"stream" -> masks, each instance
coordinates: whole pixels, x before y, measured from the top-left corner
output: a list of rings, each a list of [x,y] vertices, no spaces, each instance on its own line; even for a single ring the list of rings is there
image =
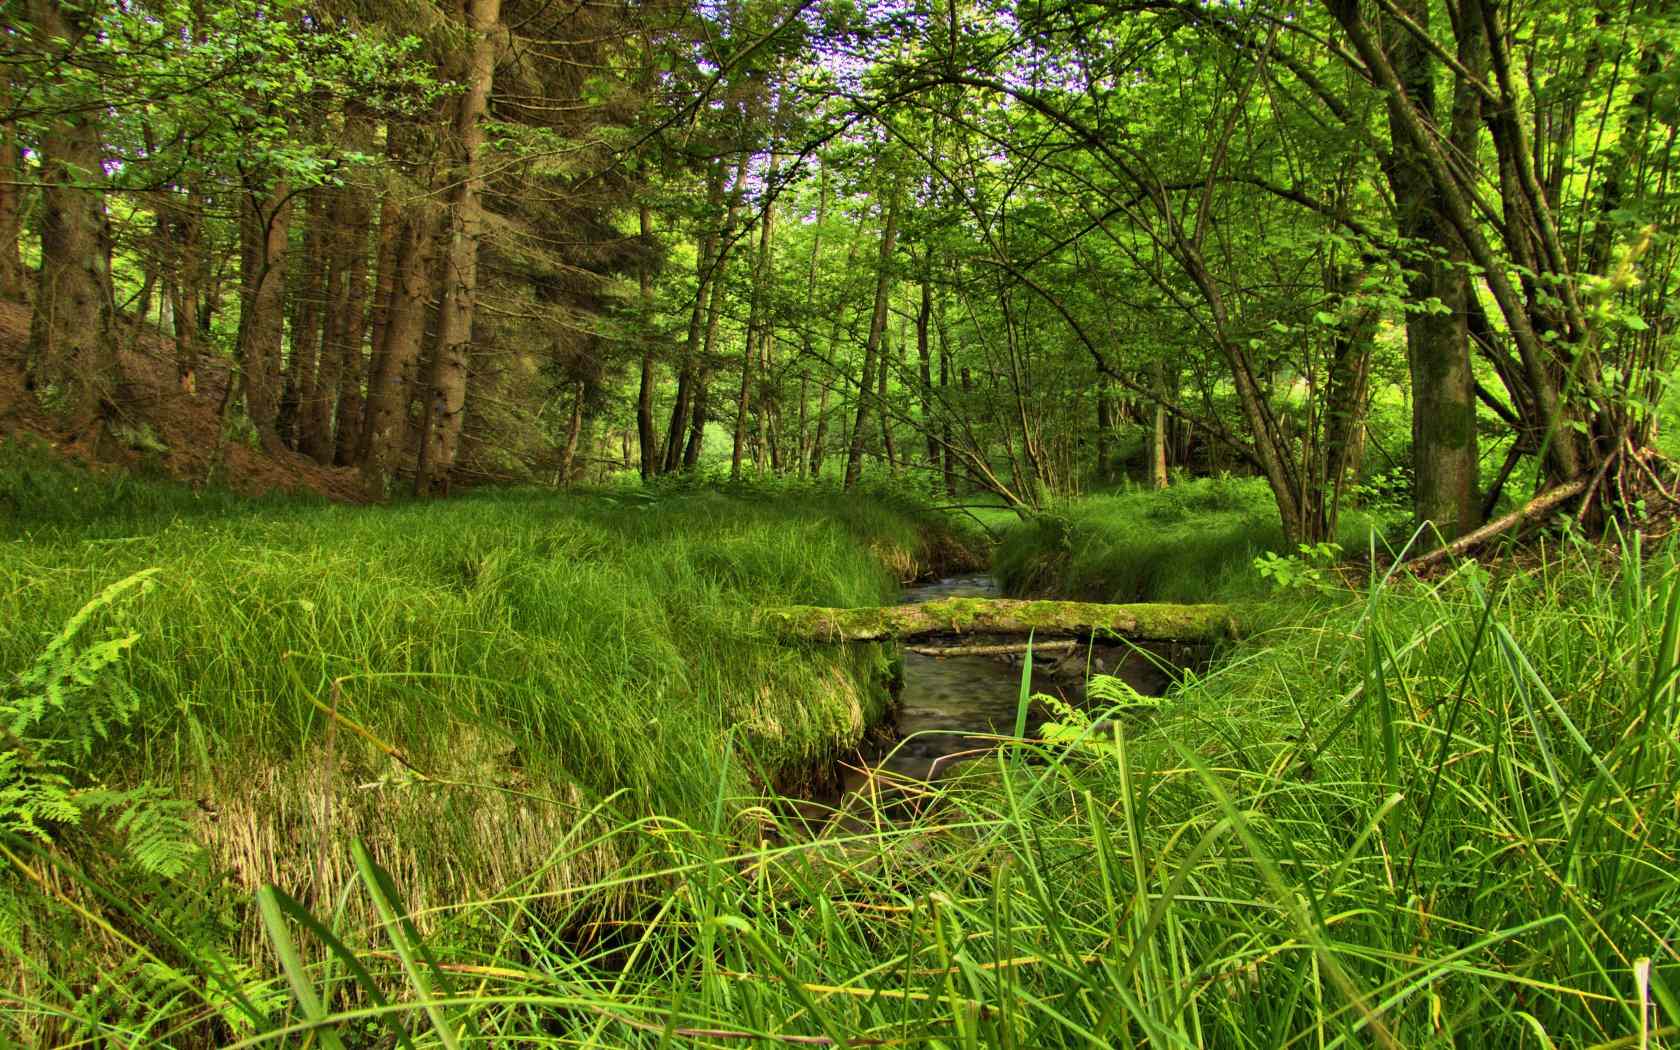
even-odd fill
[[[843,801],[875,785],[910,785],[947,775],[958,763],[983,756],[1014,732],[1019,697],[1022,657],[977,655],[933,656],[906,650],[903,655],[902,680],[894,719],[898,741],[858,755],[859,761],[843,764],[840,787]],[[1169,683],[1168,675],[1143,657],[1122,647],[1099,646],[1092,652],[1083,647],[1035,654],[1031,692],[1060,696],[1076,704],[1082,703],[1087,660],[1091,671],[1117,674],[1144,695],[1162,695]],[[968,576],[945,579],[908,589],[903,602],[916,603],[951,597],[998,597],[999,589],[990,576]],[[1049,714],[1035,703],[1028,711],[1027,734],[1033,736]]]

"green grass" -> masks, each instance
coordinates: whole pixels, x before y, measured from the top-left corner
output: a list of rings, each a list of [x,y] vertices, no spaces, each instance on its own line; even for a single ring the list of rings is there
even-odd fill
[[[660,820],[674,890],[609,944],[582,943],[522,920],[529,900],[477,899],[459,907],[503,934],[495,951],[462,951],[446,936],[422,937],[401,924],[402,890],[360,855],[353,894],[383,901],[389,918],[373,927],[305,913],[271,894],[265,926],[284,970],[259,984],[264,1011],[245,1045],[301,1045],[310,1028],[360,1041],[394,1023],[417,1045],[600,1047],[878,1045],[976,1047],[1657,1047],[1677,1033],[1680,960],[1671,945],[1680,916],[1680,824],[1672,816],[1680,780],[1680,568],[1672,548],[1648,558],[1631,542],[1617,560],[1583,547],[1498,579],[1469,567],[1433,584],[1380,580],[1367,597],[1321,600],[1152,712],[1124,716],[1091,748],[1056,748],[1023,740],[920,799],[918,816],[876,814],[812,843],[759,809],[759,836],[718,820]],[[648,821],[610,829],[613,838],[645,838]]]
[[[1005,530],[994,559],[994,571],[1005,593],[1110,602],[1160,601],[1193,602],[1259,596],[1268,585],[1253,569],[1254,558],[1266,552],[1293,554],[1284,539],[1273,499],[1262,478],[1211,478],[1182,482],[1160,492],[1144,489],[1088,497]],[[1344,511],[1337,540],[1350,553],[1367,550],[1371,529],[1387,524],[1383,517]]]
[[[125,609],[142,638],[136,682],[168,682],[198,698],[180,714],[159,710],[120,763],[214,787],[225,773],[196,773],[193,723],[206,728],[210,766],[241,753],[283,756],[282,775],[224,785],[213,799],[224,834],[262,818],[279,828],[271,846],[321,865],[336,891],[268,867],[211,896],[189,880],[117,882],[103,853],[69,840],[47,853],[8,837],[6,898],[36,925],[0,923],[14,976],[0,1018],[15,1036],[135,1045],[608,1047],[858,1045],[961,1047],[1646,1047],[1680,1035],[1680,820],[1680,559],[1675,548],[1551,548],[1495,574],[1467,564],[1441,580],[1374,579],[1366,590],[1279,601],[1273,626],[1152,708],[1122,713],[1086,747],[1018,741],[941,785],[868,809],[814,840],[759,791],[755,770],[805,762],[803,744],[849,722],[834,687],[852,674],[805,653],[763,655],[736,623],[750,599],[875,602],[895,586],[876,554],[926,535],[910,509],[820,494],[675,491],[570,497],[521,493],[375,511],[283,506],[229,521],[187,519],[117,544],[42,533],[5,549],[9,608],[64,592],[36,634],[49,632],[98,583],[139,564],[165,564],[164,583]],[[400,747],[431,779],[415,778],[340,722],[331,732],[289,679],[244,654],[290,658],[311,693],[375,651],[347,649],[364,633],[442,677],[345,680],[338,709]],[[92,944],[103,972],[61,969],[71,946]],[[332,811],[321,813],[323,776],[345,769]],[[517,742],[519,762],[482,745],[497,730]],[[576,725],[581,694],[609,717]],[[668,661],[649,638],[662,627],[675,642]],[[448,784],[497,771],[495,787]],[[639,766],[633,752],[653,742],[659,760]]]
[[[792,1041],[951,1047],[1658,1046],[1677,1032],[1680,961],[1672,947],[1680,909],[1680,826],[1672,812],[1680,780],[1680,569],[1671,550],[1648,560],[1631,543],[1618,563],[1572,549],[1531,572],[1492,580],[1470,568],[1432,585],[1395,581],[1360,599],[1313,608],[1311,622],[1252,640],[1233,662],[1178,692],[1157,713],[1126,716],[1100,747],[1065,750],[1032,743],[1000,752],[922,800],[922,812],[816,841],[749,846],[716,822],[667,825],[678,889],[608,950],[592,950],[516,926],[517,905],[486,900],[466,906],[504,924],[501,951],[422,958],[402,928],[344,929],[342,948],[291,957],[294,989],[249,1046],[298,1043],[307,1017],[349,1035],[385,1020],[401,1021],[420,1045],[639,1046],[789,1045]],[[268,929],[283,944],[315,927],[276,907]],[[366,869],[359,893],[401,893]]]
[[[238,897],[271,880],[313,907],[330,908],[355,878],[348,848],[361,839],[425,910],[518,887],[557,898],[544,922],[574,922],[566,894],[621,870],[646,871],[663,851],[656,840],[596,839],[596,829],[643,818],[706,819],[720,789],[741,800],[769,785],[796,792],[816,781],[885,714],[890,653],[876,646],[791,648],[768,639],[752,622],[754,607],[772,603],[875,604],[896,599],[901,579],[966,553],[945,519],[902,500],[852,498],[824,488],[720,491],[672,486],[649,492],[500,492],[435,503],[361,509],[288,499],[249,503],[164,484],[88,475],[26,450],[6,450],[0,538],[0,683],[13,678],[88,598],[132,572],[156,569],[151,590],[95,617],[84,638],[131,632],[139,637],[121,669],[139,702],[132,724],[98,749],[77,776],[121,787],[146,782],[193,803],[195,832],[212,848],[204,883],[226,878]],[[594,910],[641,907],[629,887],[593,898]],[[237,917],[217,928],[248,950],[257,930]]]

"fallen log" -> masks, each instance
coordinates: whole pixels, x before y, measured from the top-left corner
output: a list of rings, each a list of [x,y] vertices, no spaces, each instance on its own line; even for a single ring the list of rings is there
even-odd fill
[[[1597,477],[1592,482],[1580,480],[1557,487],[1542,494],[1521,507],[1472,531],[1446,545],[1409,560],[1397,567],[1402,571],[1417,573],[1448,559],[1460,556],[1500,534],[1550,512],[1597,483]]]
[[[1158,603],[1115,605],[1092,603],[955,597],[923,603],[875,608],[831,608],[807,606],[768,607],[759,611],[759,623],[783,639],[833,643],[964,635],[1035,635],[1040,637],[1079,636],[1108,633],[1139,640],[1207,642],[1233,637],[1238,632],[1232,609],[1225,605],[1189,605]]]

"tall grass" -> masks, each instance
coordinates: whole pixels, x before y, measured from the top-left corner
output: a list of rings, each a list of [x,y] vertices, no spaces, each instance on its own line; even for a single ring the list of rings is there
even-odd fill
[[[495,934],[451,919],[456,902],[512,891],[548,895],[534,922],[568,931],[640,908],[646,891],[630,880],[602,893],[602,880],[662,865],[659,840],[600,834],[628,820],[706,820],[721,789],[730,799],[728,825],[761,789],[805,790],[885,715],[890,654],[880,647],[792,648],[768,639],[753,625],[752,610],[763,603],[875,604],[896,599],[901,578],[965,552],[943,519],[903,501],[843,498],[831,489],[487,494],[442,503],[359,509],[292,500],[243,503],[174,486],[89,475],[13,449],[0,476],[7,514],[0,531],[0,688],[91,595],[141,569],[155,569],[151,594],[100,614],[88,630],[137,635],[122,670],[140,705],[128,729],[93,752],[77,776],[122,787],[145,783],[194,803],[195,832],[211,849],[194,878],[149,887],[189,920],[194,940],[249,960],[262,938],[237,903],[269,881],[312,908],[334,909],[358,878],[349,847],[359,840],[401,884],[423,930],[468,942]],[[10,987],[90,998],[64,968],[96,981],[105,954],[81,952],[41,915],[16,870],[0,895],[0,938],[9,942],[12,966],[35,972]],[[134,905],[119,874],[72,845],[60,856],[18,860],[38,874],[50,860],[85,865],[75,905],[89,909],[103,896]],[[79,520],[65,510],[85,497]],[[589,908],[571,906],[588,889]]]
[[[270,1045],[389,1023],[417,1045],[698,1046],[876,1045],[1037,1047],[1658,1046],[1680,1033],[1680,962],[1672,948],[1680,911],[1680,749],[1680,570],[1673,548],[1649,559],[1632,538],[1610,563],[1592,549],[1568,550],[1527,571],[1493,578],[1470,566],[1439,582],[1377,581],[1368,596],[1320,612],[1321,620],[1253,639],[1236,659],[1177,693],[1156,714],[1123,716],[1089,746],[1005,748],[888,819],[804,841],[764,810],[762,846],[725,824],[726,788],[704,822],[660,821],[678,888],[609,946],[592,951],[516,921],[529,900],[485,899],[461,906],[503,924],[501,951],[427,959],[394,910],[377,929],[349,928],[274,903],[266,930],[289,951],[289,992],[244,1045]],[[391,899],[401,891],[364,864],[360,892]],[[617,827],[614,836],[646,836],[646,823]]]
[[[994,571],[1006,593],[1113,602],[1154,601],[1196,602],[1257,595],[1265,584],[1252,570],[1253,559],[1265,553],[1294,554],[1285,541],[1272,497],[1262,478],[1206,478],[1183,482],[1159,492],[1145,489],[1089,497],[1007,529],[994,558]],[[1347,551],[1365,551],[1372,528],[1383,529],[1389,523],[1382,515],[1344,511],[1337,540]]]

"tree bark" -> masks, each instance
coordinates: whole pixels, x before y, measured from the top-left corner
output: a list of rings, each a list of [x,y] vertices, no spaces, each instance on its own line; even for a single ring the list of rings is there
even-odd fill
[[[1437,123],[1435,58],[1416,36],[1397,25],[1391,28],[1391,60],[1408,98],[1390,102],[1390,123],[1393,151],[1387,177],[1398,209],[1397,228],[1402,237],[1434,246],[1435,252],[1409,265],[1408,293],[1416,308],[1406,320],[1407,352],[1413,398],[1414,515],[1418,523],[1429,522],[1448,540],[1476,526],[1480,513],[1475,401],[1467,313],[1471,289],[1464,244],[1444,212],[1428,162],[1410,138],[1398,108],[1408,103],[1432,123]],[[1474,150],[1478,104],[1473,90],[1460,84],[1451,134],[1456,148]],[[1398,0],[1409,17],[1425,30],[1430,20],[1427,0]],[[1463,54],[1473,70],[1481,68],[1474,48]],[[1466,42],[1476,40],[1476,34],[1465,34]]]
[[[368,400],[364,415],[364,448],[362,475],[364,488],[375,498],[385,497],[398,458],[408,443],[410,421],[409,406],[425,334],[427,306],[431,288],[430,279],[438,229],[437,217],[423,202],[413,207],[405,219],[396,256],[396,285],[387,316],[383,343],[368,385]]]
[[[737,164],[736,176],[726,217],[721,224],[707,228],[696,262],[696,295],[692,307],[679,377],[677,393],[667,431],[664,459],[664,472],[673,472],[685,464],[684,442],[689,426],[689,415],[693,407],[698,374],[706,365],[698,359],[701,338],[720,282],[724,251],[723,238],[732,227],[744,187],[744,176],[747,153],[743,151]],[[714,165],[708,180],[708,217],[713,216],[723,205],[727,166],[719,159]]]
[[[704,445],[704,433],[708,420],[709,377],[702,371],[695,380],[690,426],[681,466],[686,471],[693,471],[698,465]]]
[[[23,228],[21,152],[14,122],[0,123],[0,298],[24,302],[28,294],[27,274],[20,253],[20,238]],[[11,108],[11,94],[4,74],[0,74],[0,113]]]
[[[751,399],[754,354],[762,355],[761,328],[764,324],[765,301],[770,275],[770,264],[774,231],[774,201],[766,200],[763,212],[757,256],[755,263],[747,329],[741,367],[741,383],[737,401],[737,411],[732,443],[731,479],[739,478]],[[774,182],[775,166],[772,162],[769,179]]]
[[[570,484],[573,476],[574,463],[582,429],[586,391],[586,385],[579,380],[559,465],[557,483],[564,485]]]
[[[891,285],[892,258],[897,238],[898,216],[903,179],[902,173],[894,173],[877,262],[874,307],[866,345],[855,420],[852,429],[843,484],[848,489],[854,487],[860,478],[868,429],[872,379],[884,333],[887,316],[888,295]]]
[[[919,367],[921,423],[925,436],[928,470],[936,474],[941,470],[941,448],[933,420],[933,388],[930,337],[930,324],[932,312],[932,295],[929,280],[925,277],[921,284],[920,297],[916,319],[916,337]],[[931,271],[931,249],[928,262]]]
[[[104,203],[97,185],[104,178],[104,158],[96,112],[91,109],[50,118],[40,136],[41,222],[41,270],[31,322],[29,346],[25,359],[26,385],[73,431],[90,424],[116,381],[114,317],[108,254],[109,232]],[[53,0],[30,0],[27,9],[37,44],[45,54],[72,47],[88,32],[87,15]]]
[[[278,429],[282,438],[306,455],[316,456],[322,440],[316,430],[323,416],[316,403],[320,394],[320,374],[325,368],[322,359],[323,308],[330,296],[332,261],[327,246],[332,244],[332,213],[326,188],[318,188],[306,194],[304,246],[292,284],[291,352],[285,371],[285,385],[280,404]]]
[[[474,315],[477,301],[479,243],[484,229],[480,201],[484,180],[480,155],[485,139],[484,122],[487,116],[495,69],[495,43],[492,35],[499,19],[501,0],[468,0],[465,11],[466,29],[471,42],[467,89],[457,102],[454,132],[456,147],[455,183],[448,209],[447,245],[440,274],[441,300],[425,404],[414,490],[417,495],[447,494],[449,475],[454,465],[463,425]]]
[[[644,482],[658,473],[660,465],[660,450],[654,422],[653,401],[655,380],[654,361],[654,348],[652,336],[653,302],[651,265],[645,263],[639,275],[642,322],[638,333],[643,344],[637,404],[637,431],[640,459],[640,474]],[[639,231],[646,250],[652,250],[651,210],[644,201],[639,208]]]
[[[348,264],[343,285],[334,304],[330,349],[337,357],[338,384],[333,463],[342,467],[356,462],[365,405],[363,391],[367,363],[363,350],[368,311],[368,239],[372,217],[368,202],[359,187],[347,187],[342,205],[340,236],[348,243]]]
[[[291,207],[290,193],[284,180],[274,179],[265,186],[258,178],[247,179],[243,201],[241,226],[244,254],[241,293],[242,310],[237,341],[247,415],[265,448],[276,453],[282,447],[277,430],[281,356],[283,346],[287,248]]]

